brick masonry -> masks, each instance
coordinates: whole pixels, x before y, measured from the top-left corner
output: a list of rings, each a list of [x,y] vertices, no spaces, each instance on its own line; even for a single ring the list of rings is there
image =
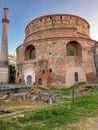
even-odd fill
[[[74,76],[76,71],[78,74],[78,82],[93,81],[95,81],[96,77],[96,69],[94,61],[94,55],[93,50],[94,46],[97,41],[91,39],[90,36],[90,26],[88,22],[84,19],[80,17],[71,15],[61,14],[57,14],[55,15],[49,15],[41,17],[38,18],[32,21],[26,26],[25,33],[26,35],[23,44],[17,47],[16,51],[17,55],[17,67],[16,78],[16,82],[22,84],[27,84],[28,86],[28,81],[26,80],[30,80],[31,84],[41,84],[48,87],[69,87],[75,83],[75,79]],[[67,54],[69,50],[68,49],[68,45],[73,46],[77,50],[73,51],[77,54]],[[36,51],[36,57],[34,58],[30,58],[30,52],[34,47]]]

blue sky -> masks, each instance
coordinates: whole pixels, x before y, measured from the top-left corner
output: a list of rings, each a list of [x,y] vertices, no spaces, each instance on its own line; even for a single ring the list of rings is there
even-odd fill
[[[2,20],[3,16],[3,8],[5,7],[9,8],[9,18],[10,22],[9,27],[9,49],[8,49],[10,54],[16,54],[16,49],[19,45],[23,43],[25,37],[25,33],[24,31],[27,24],[34,19],[38,17],[50,14],[70,14],[74,15],[79,16],[85,19],[89,22],[91,27],[90,34],[91,38],[98,41],[98,0],[0,0],[0,21]],[[2,30],[2,22],[0,22],[0,42],[1,44]]]

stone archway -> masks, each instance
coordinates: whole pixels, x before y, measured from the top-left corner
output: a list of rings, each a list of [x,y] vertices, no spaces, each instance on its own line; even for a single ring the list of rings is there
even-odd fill
[[[75,84],[75,75],[77,72],[78,76],[78,82],[86,82],[87,81],[85,72],[84,71],[81,67],[77,66],[73,66],[71,67],[66,71],[65,78],[65,85],[66,87],[70,87],[71,85]]]

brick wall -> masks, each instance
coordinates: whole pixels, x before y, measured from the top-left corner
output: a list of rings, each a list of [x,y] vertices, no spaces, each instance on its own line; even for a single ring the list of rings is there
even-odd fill
[[[39,80],[41,80],[41,84],[45,85],[46,86],[68,87],[74,83],[74,73],[77,72],[79,73],[79,82],[85,81],[89,81],[89,77],[91,81],[93,79],[88,75],[93,74],[93,78],[96,74],[96,71],[94,63],[93,51],[92,49],[96,41],[90,39],[89,32],[90,26],[89,28],[89,23],[83,19],[82,18],[70,15],[49,15],[47,16],[41,17],[32,21],[32,22],[28,24],[25,30],[26,36],[23,44],[18,47],[16,51],[17,53],[17,65],[22,63],[22,71],[20,75],[18,72],[19,71],[17,68],[17,73],[16,80],[18,84],[20,79],[25,83],[24,78],[24,73],[27,68],[31,67],[35,74],[35,75],[36,76],[31,78],[35,78],[35,83],[39,84]],[[68,56],[66,52],[66,48],[69,43],[75,44],[76,46],[78,55],[76,56]],[[33,45],[36,49],[36,58],[34,59],[26,59],[26,56],[28,56],[30,51],[30,47],[32,47]],[[43,70],[40,70],[40,64],[43,60]],[[72,73],[68,70],[73,70]],[[28,51],[27,50],[26,52],[27,48],[29,48]],[[86,78],[83,78],[83,74],[84,76]],[[76,69],[71,69],[71,68],[75,68]],[[68,77],[70,77],[70,81],[69,79]]]

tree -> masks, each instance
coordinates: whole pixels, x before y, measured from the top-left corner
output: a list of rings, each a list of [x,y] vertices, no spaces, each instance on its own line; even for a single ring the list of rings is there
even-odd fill
[[[16,73],[15,66],[11,65],[9,65],[10,74],[9,79],[10,84],[11,83],[15,83],[15,75]]]

